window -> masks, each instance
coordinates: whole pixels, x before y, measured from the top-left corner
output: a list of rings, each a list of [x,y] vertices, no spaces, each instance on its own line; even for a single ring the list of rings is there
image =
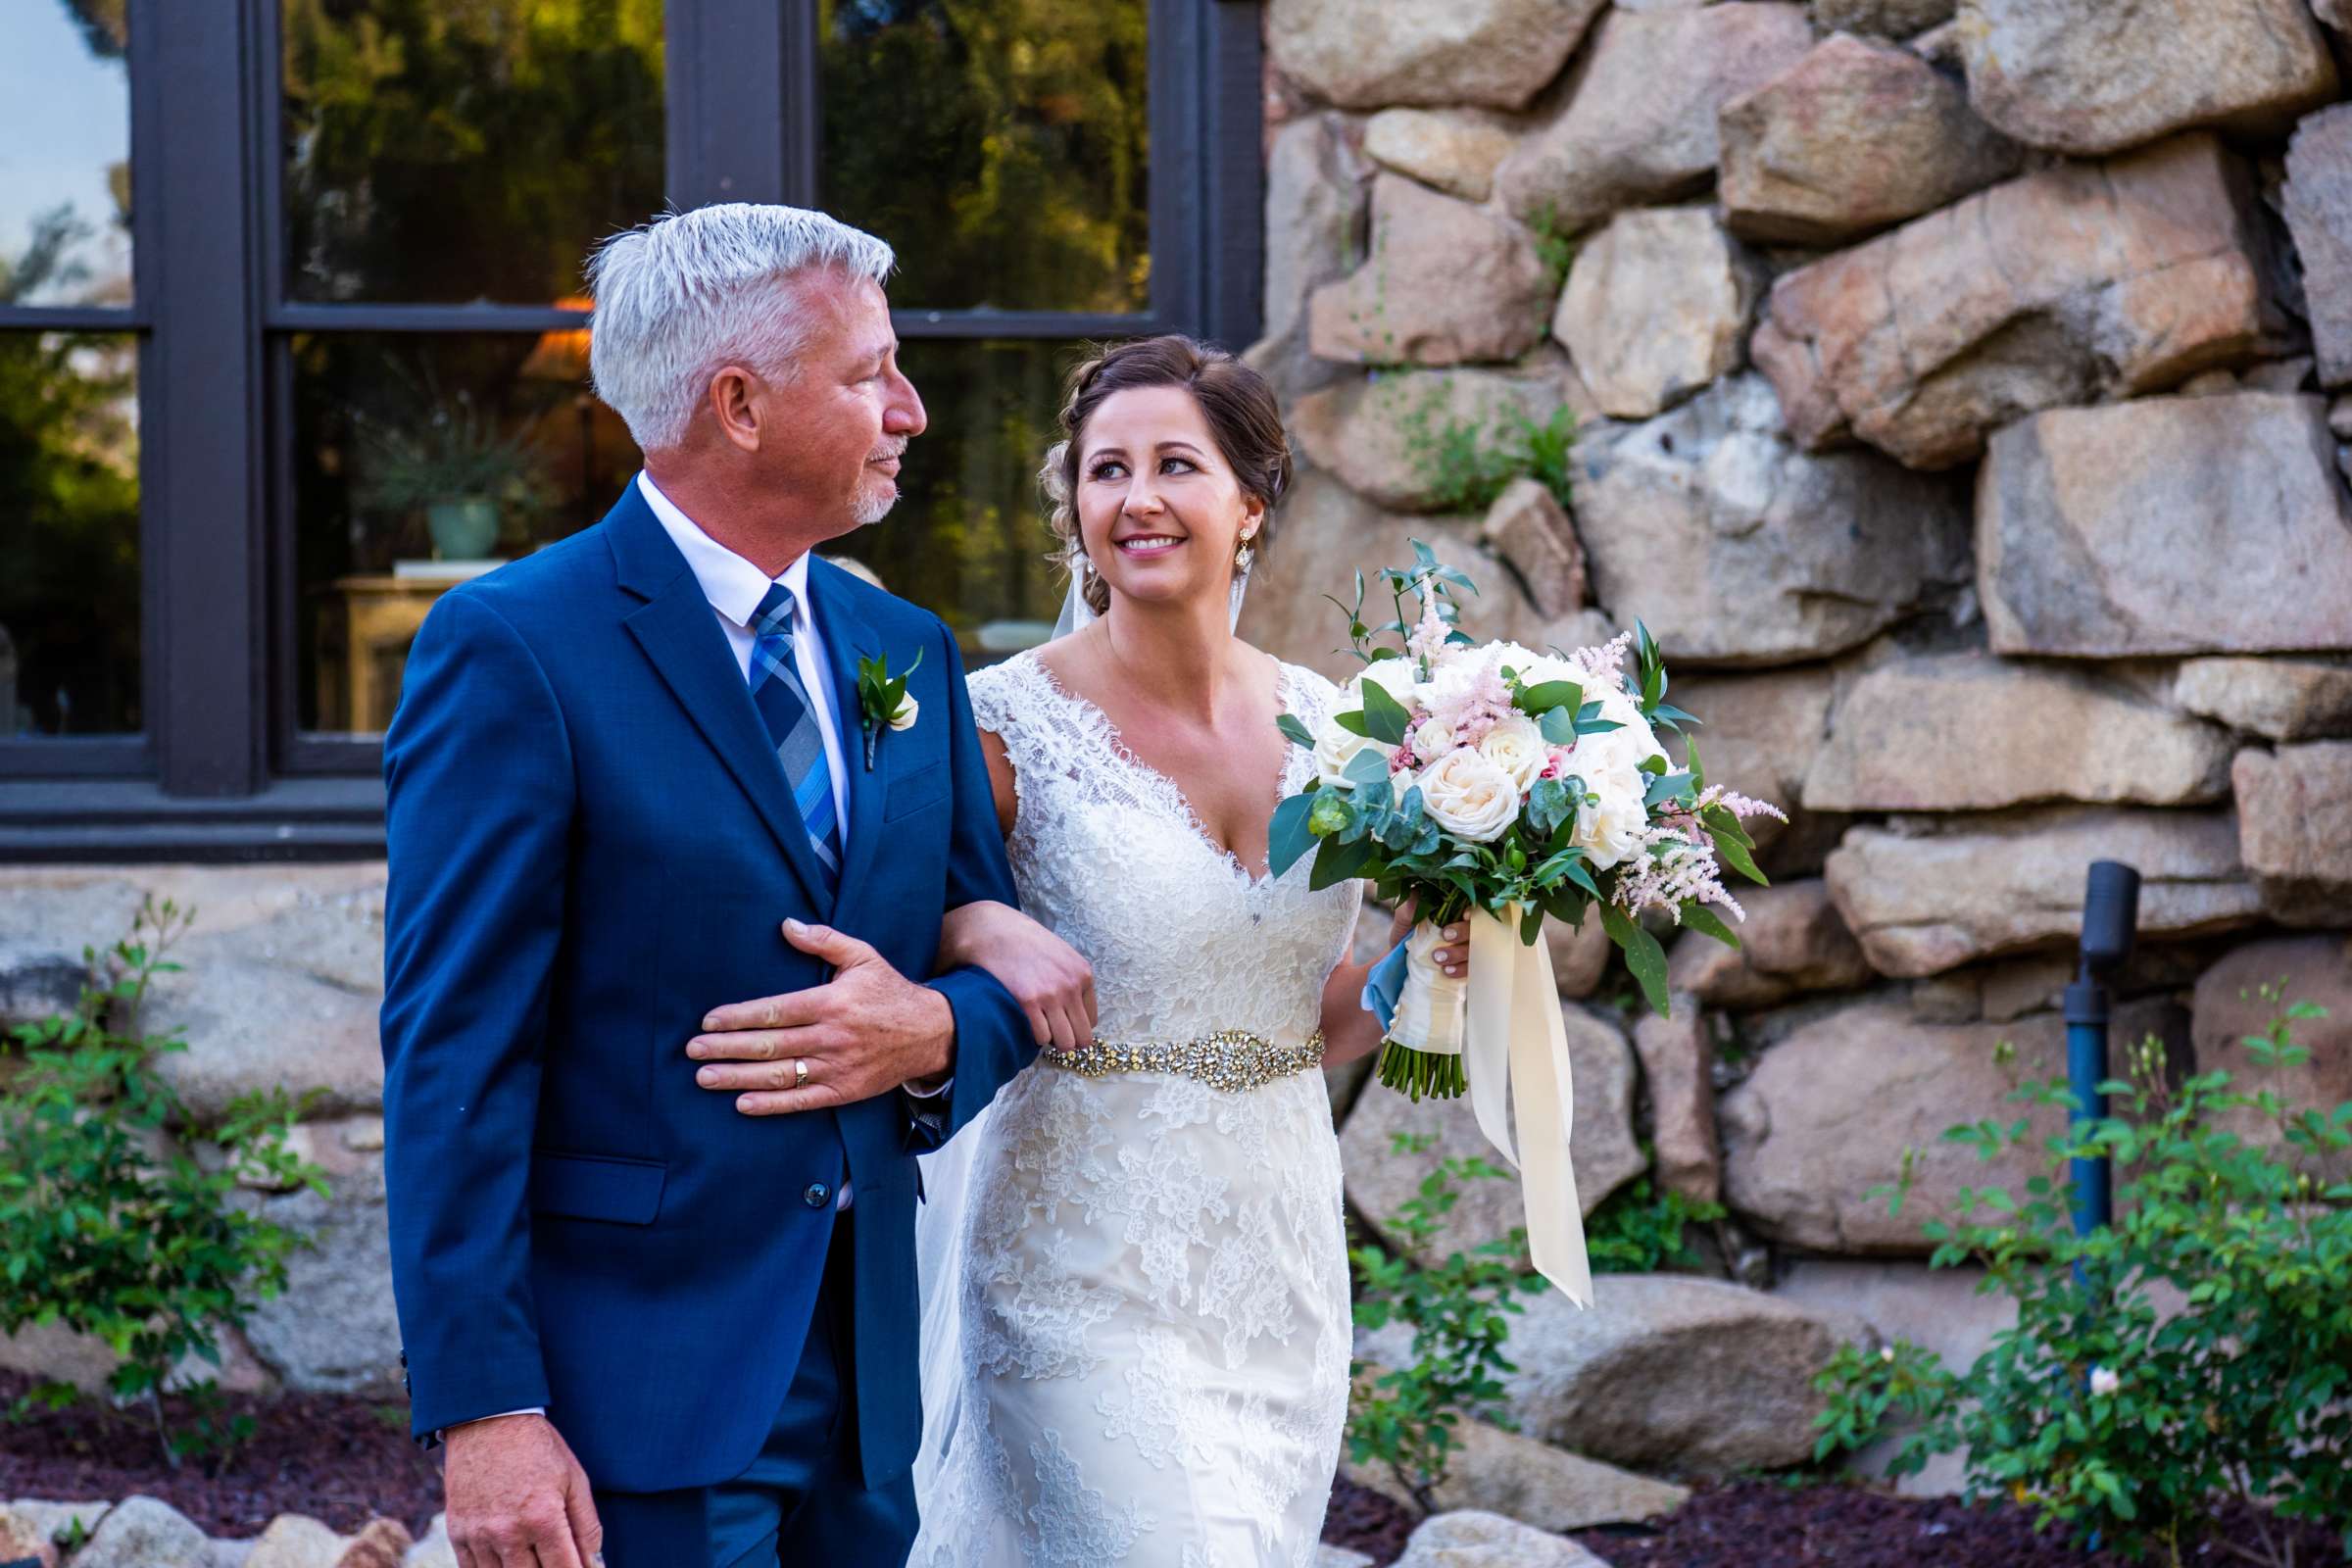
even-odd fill
[[[596,522],[640,464],[624,426],[589,393],[581,263],[597,239],[666,207],[750,199],[821,206],[891,240],[903,264],[891,291],[905,364],[930,410],[890,517],[830,547],[949,618],[975,663],[1037,640],[1058,605],[1035,484],[1066,368],[1089,339],[1183,329],[1245,344],[1257,324],[1259,16],[1246,0],[23,0],[0,27],[0,858],[380,854],[380,741],[416,625],[449,585]],[[131,170],[159,199],[133,206]]]

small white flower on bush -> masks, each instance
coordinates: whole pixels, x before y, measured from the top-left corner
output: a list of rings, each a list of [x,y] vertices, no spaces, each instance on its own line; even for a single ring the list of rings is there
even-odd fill
[[[1442,827],[1470,841],[1484,843],[1497,838],[1518,815],[1522,800],[1510,777],[1502,768],[1474,750],[1462,749],[1448,753],[1420,774],[1417,780],[1429,816]]]
[[[2102,1366],[2094,1366],[2090,1372],[2088,1382],[2089,1392],[2094,1396],[2110,1396],[2117,1393],[2121,1385],[2120,1375],[2112,1369]]]

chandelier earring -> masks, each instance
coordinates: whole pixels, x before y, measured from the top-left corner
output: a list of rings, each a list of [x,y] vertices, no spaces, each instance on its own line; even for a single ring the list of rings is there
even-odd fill
[[[1253,531],[1245,531],[1240,535],[1234,561],[1236,572],[1246,574],[1250,568],[1254,555],[1252,544]]]

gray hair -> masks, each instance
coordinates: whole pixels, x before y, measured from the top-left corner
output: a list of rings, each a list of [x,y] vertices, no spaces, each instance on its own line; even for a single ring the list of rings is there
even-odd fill
[[[681,445],[712,373],[728,363],[742,364],[776,379],[789,379],[807,332],[802,305],[789,280],[799,271],[829,267],[881,284],[896,265],[890,245],[818,211],[734,202],[669,214],[604,241],[587,264],[595,303],[590,365],[595,391],[621,416],[642,451],[665,450]]]

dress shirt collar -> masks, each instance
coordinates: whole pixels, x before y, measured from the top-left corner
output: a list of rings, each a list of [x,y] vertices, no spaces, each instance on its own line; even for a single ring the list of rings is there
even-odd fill
[[[752,563],[713,540],[662,492],[643,469],[635,479],[644,498],[685,559],[708,601],[720,615],[738,627],[754,631],[753,616],[772,582]],[[773,580],[791,591],[796,605],[795,621],[805,630],[810,623],[808,590],[809,554],[804,551]]]

